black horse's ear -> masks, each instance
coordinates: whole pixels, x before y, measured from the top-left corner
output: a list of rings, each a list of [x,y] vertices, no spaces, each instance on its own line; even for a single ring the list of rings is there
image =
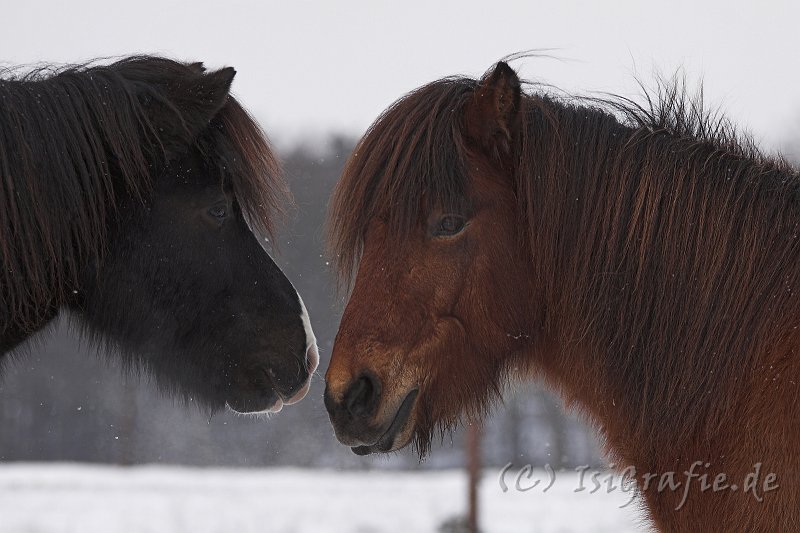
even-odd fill
[[[192,139],[200,133],[218,113],[227,101],[231,85],[236,72],[231,66],[222,69],[198,76],[189,83],[187,87],[173,95],[173,101],[180,111],[189,134]]]
[[[512,141],[517,129],[521,95],[521,83],[515,71],[506,62],[499,62],[492,71],[482,78],[466,108],[465,122],[467,135],[480,146],[488,150],[491,155],[498,157],[509,155]]]
[[[171,79],[161,79],[151,85],[152,89],[140,94],[140,100],[158,133],[159,139],[169,158],[184,152],[226,104],[233,79],[236,73],[234,69],[229,67],[207,73],[202,72],[192,64],[178,75],[172,73]]]

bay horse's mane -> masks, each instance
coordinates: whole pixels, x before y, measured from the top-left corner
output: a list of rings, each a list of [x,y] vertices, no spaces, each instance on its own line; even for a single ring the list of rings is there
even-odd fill
[[[126,199],[147,203],[156,173],[164,169],[171,159],[196,147],[207,165],[213,165],[231,188],[254,230],[269,232],[284,190],[279,166],[261,129],[231,95],[210,124],[202,124],[199,135],[190,133],[192,106],[181,109],[167,96],[167,87],[191,87],[190,82],[205,71],[201,63],[186,64],[155,56],[134,56],[106,65],[91,63],[56,68],[44,66],[19,75],[19,69],[0,69],[0,256],[3,265],[0,274],[0,308],[10,311],[0,317],[0,332],[12,325],[25,328],[37,322],[37,312],[61,305],[67,292],[76,288],[81,269],[102,260],[109,220]],[[188,139],[170,139],[152,117],[159,112],[161,120],[184,132]]]
[[[726,119],[704,111],[702,97],[691,98],[680,82],[665,82],[640,105],[623,97],[583,98],[553,94],[536,85],[522,96],[519,123],[514,135],[512,184],[519,201],[521,236],[534,252],[532,270],[545,287],[547,315],[571,322],[569,327],[548,320],[544,328],[560,337],[566,349],[591,346],[603,354],[601,376],[578,376],[583,388],[611,382],[613,391],[625,391],[626,397],[608,398],[633,418],[634,430],[651,431],[642,421],[658,420],[658,429],[637,442],[677,443],[702,429],[713,431],[720,414],[737,408],[724,402],[738,395],[726,394],[753,365],[765,364],[755,357],[784,340],[769,337],[772,331],[793,331],[788,323],[794,288],[800,287],[799,202],[800,176],[780,158],[764,155],[747,136],[739,135]],[[368,226],[375,217],[388,215],[389,228],[399,239],[410,232],[434,205],[446,209],[465,203],[469,186],[466,164],[470,146],[464,135],[463,112],[482,80],[454,76],[430,83],[408,94],[385,111],[368,130],[349,159],[330,207],[330,248],[343,284],[352,281]],[[776,353],[773,363],[779,373],[785,354]],[[427,450],[424,436],[416,445]]]

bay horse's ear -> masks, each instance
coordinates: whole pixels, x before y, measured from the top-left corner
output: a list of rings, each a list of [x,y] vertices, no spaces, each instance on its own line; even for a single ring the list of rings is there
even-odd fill
[[[515,71],[507,63],[500,61],[490,74],[485,75],[481,80],[466,108],[465,121],[467,136],[480,146],[488,150],[490,155],[497,157],[508,155],[511,149],[511,141],[516,133],[518,120],[521,95],[521,83]]]

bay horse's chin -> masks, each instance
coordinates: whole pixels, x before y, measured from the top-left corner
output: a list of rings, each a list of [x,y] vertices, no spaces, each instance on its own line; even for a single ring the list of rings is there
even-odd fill
[[[387,453],[397,451],[408,445],[411,441],[414,433],[415,425],[415,419],[414,412],[417,402],[416,402],[419,392],[419,388],[413,388],[406,396],[396,413],[389,426],[377,441],[369,445],[363,445],[351,447],[351,450],[357,455],[366,455],[374,453]]]

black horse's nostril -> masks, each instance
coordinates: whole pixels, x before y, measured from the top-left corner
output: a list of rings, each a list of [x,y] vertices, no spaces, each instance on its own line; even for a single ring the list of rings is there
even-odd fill
[[[370,374],[365,374],[357,379],[348,389],[343,398],[343,408],[354,418],[370,418],[378,406],[381,389],[380,383],[377,378]]]

